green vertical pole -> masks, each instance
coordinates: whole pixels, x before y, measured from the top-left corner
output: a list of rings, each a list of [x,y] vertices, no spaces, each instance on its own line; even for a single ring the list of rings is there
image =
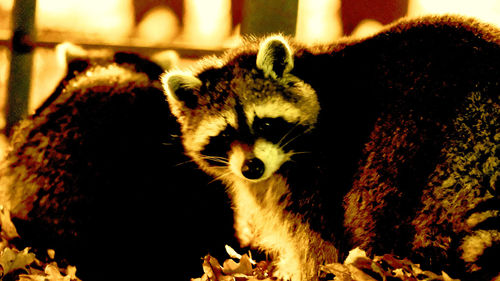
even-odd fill
[[[19,121],[27,115],[29,99],[31,75],[31,71],[33,62],[33,54],[36,31],[35,28],[35,20],[36,0],[16,0],[12,12],[12,26],[13,30],[11,42],[11,60],[8,84],[8,90],[6,112],[6,124],[5,133],[10,134],[13,126]]]
[[[296,25],[297,20],[298,0],[246,0],[244,3],[243,13],[244,13],[241,29],[241,33],[245,35],[256,35],[260,36],[272,33],[282,33],[286,35],[295,35]]]

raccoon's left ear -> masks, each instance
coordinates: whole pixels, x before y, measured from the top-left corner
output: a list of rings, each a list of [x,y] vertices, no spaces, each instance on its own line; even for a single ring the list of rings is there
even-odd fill
[[[286,41],[282,36],[276,35],[278,36],[271,36],[264,40],[261,44],[259,50],[257,54],[256,64],[258,68],[262,70],[267,77],[271,77],[275,79],[282,77],[293,69],[294,64],[293,59],[293,54],[289,45]]]

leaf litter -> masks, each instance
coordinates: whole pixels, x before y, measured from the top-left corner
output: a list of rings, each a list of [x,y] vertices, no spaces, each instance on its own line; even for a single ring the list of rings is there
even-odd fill
[[[0,281],[7,280],[32,281],[81,281],[76,275],[76,266],[68,266],[65,268],[60,268],[55,261],[43,262],[36,258],[35,253],[30,252],[30,248],[28,247],[22,250],[18,250],[14,246],[9,244],[5,234],[5,229],[2,229],[2,238],[0,242]],[[55,253],[55,250],[48,250],[48,255],[53,261]]]
[[[406,258],[402,259],[390,254],[369,258],[363,250],[355,247],[349,254],[343,263],[333,263],[320,266],[319,281],[461,281],[452,278],[446,273],[437,274],[433,272],[422,270],[418,264],[414,264]],[[11,222],[9,214],[2,208],[0,208],[1,239],[0,244],[0,281],[7,280],[32,281],[83,281],[76,276],[77,267],[71,266],[60,268],[55,261],[43,262],[36,258],[35,254],[31,252],[29,247],[19,251],[7,241],[14,237],[18,237],[15,227]],[[226,245],[226,251],[229,256],[221,265],[218,260],[210,255],[206,255],[203,259],[202,266],[204,274],[198,278],[192,278],[191,281],[274,281],[279,279],[273,276],[274,267],[272,261],[267,260],[258,262],[252,259],[251,253],[241,255],[229,246]],[[48,250],[47,254],[53,261],[55,254],[54,250]]]
[[[381,256],[376,256],[372,259],[367,256],[365,251],[359,248],[355,248],[349,252],[348,256],[343,263],[332,263],[321,266],[320,271],[320,281],[461,281],[458,279],[454,279],[444,272],[440,274],[422,270],[419,265],[413,263],[407,259],[401,259],[393,255],[388,254]],[[226,245],[226,250],[231,258],[225,260],[221,266],[218,260],[210,255],[206,255],[203,259],[202,265],[204,273],[201,278],[192,278],[191,281],[264,281],[279,280],[273,276],[273,266],[271,261],[263,261],[257,262],[251,259],[251,254],[240,255],[230,247]]]

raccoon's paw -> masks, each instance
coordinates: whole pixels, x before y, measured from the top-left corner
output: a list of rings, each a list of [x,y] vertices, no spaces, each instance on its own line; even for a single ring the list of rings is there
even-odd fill
[[[292,277],[290,273],[285,270],[275,269],[275,271],[273,274],[273,278],[274,278],[281,281],[299,281],[301,280],[296,280],[292,279]]]
[[[316,279],[313,275],[314,270],[310,270],[314,268],[315,261],[311,260],[304,262],[305,261],[300,261],[298,257],[294,255],[289,255],[293,252],[287,252],[288,254],[278,256],[277,259],[272,262],[273,270],[273,276],[279,280],[288,281],[301,281],[312,280]]]
[[[273,263],[274,268],[272,276],[278,280],[283,281],[302,281],[302,279],[299,272],[294,268],[293,268],[289,265],[282,264],[278,263]]]

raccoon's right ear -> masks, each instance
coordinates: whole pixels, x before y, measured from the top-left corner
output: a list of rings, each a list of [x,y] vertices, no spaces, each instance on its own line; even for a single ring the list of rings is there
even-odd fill
[[[200,80],[191,74],[186,72],[171,71],[163,74],[161,78],[163,86],[165,92],[173,114],[179,117],[183,109],[193,109],[197,107],[198,101],[198,94],[202,84],[201,80]]]
[[[283,36],[278,35],[274,35],[267,38],[262,42],[257,53],[256,66],[263,71],[266,77],[271,77],[275,79],[283,77],[284,75],[292,70],[294,66],[293,55],[291,48],[286,40]]]

